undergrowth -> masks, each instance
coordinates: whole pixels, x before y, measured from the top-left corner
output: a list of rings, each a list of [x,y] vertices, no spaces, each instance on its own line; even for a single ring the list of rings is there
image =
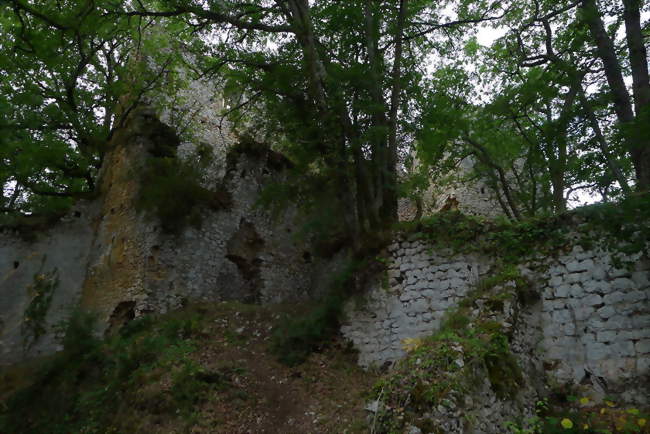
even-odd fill
[[[569,395],[563,403],[551,402],[547,399],[541,400],[536,403],[536,414],[532,417],[520,422],[508,421],[504,426],[511,434],[581,434],[646,433],[650,432],[650,426],[648,422],[650,415],[646,412],[633,407],[622,407],[609,399],[599,404],[593,403],[589,397],[581,397]]]
[[[448,314],[446,321],[440,331],[434,335],[410,343],[408,356],[397,364],[396,368],[381,379],[374,387],[371,397],[381,402],[378,432],[400,432],[407,422],[424,429],[432,422],[423,415],[440,406],[451,410],[463,405],[462,397],[473,389],[481,385],[486,377],[490,386],[498,397],[503,399],[512,398],[523,383],[521,371],[509,348],[509,339],[498,323],[489,321],[472,325],[469,319],[459,312]]]
[[[505,264],[521,263],[532,256],[543,256],[555,253],[569,247],[573,242],[567,236],[572,229],[579,228],[579,237],[575,242],[586,248],[593,248],[596,244],[611,251],[624,254],[638,252],[645,249],[646,240],[650,239],[650,225],[644,223],[650,221],[650,193],[630,197],[618,203],[601,204],[586,206],[554,216],[531,217],[520,221],[510,221],[506,219],[491,220],[480,217],[466,215],[456,211],[438,213],[415,222],[403,222],[397,225],[397,230],[428,240],[432,246],[447,248],[459,253],[477,252],[498,257]]]
[[[478,283],[474,289],[457,308],[447,311],[438,332],[428,337],[405,340],[404,345],[407,355],[375,385],[371,397],[381,403],[377,423],[377,432],[400,432],[408,424],[417,426],[424,432],[437,432],[430,415],[433,410],[442,408],[453,410],[464,405],[464,396],[487,383],[499,399],[513,399],[524,382],[522,371],[510,349],[511,330],[506,328],[499,317],[507,311],[506,301],[513,307],[521,296],[521,288],[528,286],[528,282],[512,270],[507,269],[503,273]]]
[[[166,417],[191,418],[194,406],[203,399],[210,388],[225,384],[218,375],[204,372],[189,356],[195,349],[194,337],[200,328],[202,319],[198,314],[184,312],[164,317],[161,321],[147,317],[130,322],[112,337],[102,341],[93,335],[94,319],[89,314],[75,313],[66,325],[62,351],[40,367],[29,385],[14,393],[0,408],[0,433],[101,433],[135,431],[139,421],[129,419],[130,407],[135,406],[138,410]],[[167,388],[158,387],[163,379],[172,385]]]
[[[353,261],[333,278],[328,295],[308,310],[305,314],[295,317],[286,317],[280,322],[273,335],[271,348],[272,352],[276,354],[279,361],[289,366],[293,366],[303,363],[311,353],[324,348],[333,337],[339,333],[344,304],[354,294],[359,282],[359,276],[363,275],[363,271],[374,265],[379,265],[371,261]]]

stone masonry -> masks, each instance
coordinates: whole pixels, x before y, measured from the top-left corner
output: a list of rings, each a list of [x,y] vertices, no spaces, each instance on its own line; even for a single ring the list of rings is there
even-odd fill
[[[540,299],[523,313],[528,319],[517,327],[527,327],[530,338],[537,340],[535,355],[543,364],[549,383],[587,385],[598,395],[619,396],[627,402],[648,403],[647,384],[639,380],[650,376],[650,265],[647,243],[646,250],[633,255],[614,254],[598,247],[585,251],[578,244],[556,257],[540,258],[532,263],[520,265],[521,274],[531,281]],[[426,242],[403,237],[388,247],[387,273],[373,284],[363,299],[349,302],[346,309],[347,319],[341,330],[359,351],[359,362],[362,366],[379,365],[395,361],[404,356],[403,339],[429,336],[439,328],[441,319],[447,310],[456,306],[480,279],[489,276],[494,267],[494,259],[477,255],[457,254],[447,249],[435,249]]]
[[[188,226],[176,234],[164,233],[157,221],[136,209],[140,172],[149,149],[165,137],[169,128],[157,120],[155,114],[145,110],[134,114],[126,129],[115,136],[100,177],[101,195],[96,201],[78,204],[61,222],[34,234],[35,239],[22,239],[17,232],[7,231],[0,233],[0,366],[58,350],[57,331],[73,309],[79,306],[97,315],[101,330],[120,327],[124,322],[148,312],[159,313],[178,308],[189,302],[231,300],[254,303],[297,302],[315,298],[326,289],[334,262],[322,260],[312,253],[308,240],[297,237],[298,210],[290,208],[276,216],[256,203],[264,186],[280,179],[286,163],[280,155],[264,149],[252,153],[242,152],[233,155],[226,167],[220,167],[224,159],[217,158],[204,180],[206,189],[214,189],[219,181],[231,197],[231,204],[223,209],[203,209],[200,227]],[[36,296],[31,288],[38,274],[58,273],[59,281],[44,317],[39,319],[46,330],[30,348],[24,349],[26,310]]]

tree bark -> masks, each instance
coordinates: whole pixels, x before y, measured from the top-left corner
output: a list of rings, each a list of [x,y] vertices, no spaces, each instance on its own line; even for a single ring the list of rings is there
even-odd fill
[[[633,82],[635,94],[636,117],[633,109],[631,100],[624,83],[622,71],[616,53],[613,41],[607,33],[596,4],[596,0],[583,0],[581,6],[584,19],[596,44],[597,53],[603,63],[605,75],[609,85],[615,112],[624,136],[626,147],[630,154],[635,171],[638,190],[643,191],[650,188],[650,134],[635,134],[638,128],[642,126],[647,116],[646,111],[649,88],[647,66],[641,63],[647,63],[642,36],[640,28],[639,7],[637,0],[624,0],[624,18],[626,25],[626,34],[631,65],[633,65]]]
[[[623,0],[624,8],[624,18],[626,33],[626,37],[630,60],[630,64],[632,71],[633,89],[633,93],[636,116],[640,116],[643,111],[650,102],[650,80],[648,72],[648,62],[646,49],[644,43],[640,20],[640,7],[642,2],[638,0]]]
[[[396,221],[398,217],[397,212],[397,125],[398,110],[400,104],[401,86],[401,67],[403,51],[403,36],[407,12],[407,0],[400,0],[399,11],[395,38],[396,42],[395,48],[394,61],[391,76],[392,84],[390,106],[388,148],[386,167],[386,184],[384,187],[384,212],[383,217],[391,221]]]

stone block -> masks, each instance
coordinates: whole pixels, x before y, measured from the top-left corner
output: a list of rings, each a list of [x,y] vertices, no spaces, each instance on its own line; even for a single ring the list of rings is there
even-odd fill
[[[612,278],[626,277],[631,276],[631,275],[630,271],[624,268],[619,269],[617,268],[612,268],[613,269],[610,269],[608,275]]]
[[[647,297],[646,291],[640,290],[634,290],[636,291],[631,291],[625,294],[623,300],[628,303],[638,303],[638,302],[646,299]]]
[[[607,329],[608,324],[602,321],[601,319],[592,317],[587,320],[586,325],[587,330],[591,332],[596,332],[601,331]]]
[[[420,292],[429,288],[430,286],[429,282],[425,280],[420,280],[414,284],[413,290],[416,291]]]
[[[643,329],[650,328],[650,314],[645,314],[647,315],[637,315],[633,316],[629,319],[628,323],[630,323],[631,328],[636,328]]]
[[[650,357],[638,357],[636,360],[636,365],[637,375],[648,375],[650,372]]]
[[[584,290],[580,284],[575,283],[571,285],[569,293],[571,297],[578,298],[584,295]]]
[[[620,291],[619,291],[614,292],[609,294],[606,294],[603,298],[603,302],[608,305],[615,304],[620,302],[624,300],[624,293]]]
[[[586,269],[582,267],[582,262],[575,260],[571,260],[566,262],[566,269],[571,273],[579,272],[581,271],[585,271]]]
[[[557,287],[556,286],[554,293],[555,297],[560,298],[564,298],[568,297],[570,289],[571,289],[570,285],[566,284],[563,284]]]
[[[606,305],[599,309],[598,310],[597,312],[600,317],[604,319],[608,319],[615,315],[616,311],[613,306],[609,305]]]
[[[466,281],[462,279],[458,278],[454,278],[449,281],[450,287],[450,289],[457,291],[459,289],[464,289],[467,285]]]
[[[615,331],[602,331],[597,333],[597,337],[596,338],[597,342],[599,342],[603,343],[615,341],[617,336],[617,332]]]
[[[591,270],[591,275],[594,280],[601,281],[605,279],[607,274],[605,268],[600,264],[596,265],[594,265],[594,266]]]
[[[561,285],[562,284],[564,280],[562,275],[556,275],[552,277],[551,277],[548,283],[549,285],[553,287],[557,287]]]
[[[590,293],[598,293],[602,294],[610,291],[610,286],[607,282],[600,280],[589,280],[583,283],[583,288],[585,292]]]
[[[571,314],[569,310],[567,309],[561,309],[563,310],[559,310],[553,311],[552,318],[553,316],[553,321],[557,323],[566,323],[572,321]]]
[[[610,285],[613,290],[622,290],[624,291],[629,289],[633,289],[635,286],[634,282],[629,278],[625,277],[618,277],[620,278],[616,278],[610,282]]]
[[[630,328],[633,322],[627,317],[623,315],[618,314],[614,316],[609,318],[605,325],[605,329],[610,330],[618,330]]]
[[[603,303],[603,300],[601,296],[597,294],[591,294],[586,297],[582,299],[583,302],[585,306],[595,306],[599,305]]]
[[[588,319],[594,312],[594,308],[593,307],[589,307],[581,306],[582,307],[577,307],[574,311],[575,317],[577,321],[584,321]]]
[[[642,288],[650,286],[650,272],[646,271],[637,271],[632,273],[631,278],[632,280],[635,284],[637,288]]]
[[[570,336],[575,336],[576,334],[576,327],[574,323],[572,322],[571,322],[564,324],[563,330],[565,335]]]
[[[585,351],[586,349],[586,356],[588,360],[592,360],[596,361],[605,359],[611,355],[611,350],[606,344],[597,342],[586,346]]]
[[[423,299],[420,299],[414,302],[411,302],[410,306],[409,306],[411,311],[418,313],[423,313],[428,311],[429,309],[429,303]]]
[[[567,270],[565,266],[561,265],[557,265],[549,268],[549,273],[553,276],[562,276],[566,274]]]
[[[589,273],[583,272],[575,272],[566,276],[565,281],[568,283],[573,283],[573,284],[585,281],[587,280],[587,274]]]
[[[423,296],[429,299],[435,299],[436,297],[437,292],[430,288],[425,288],[421,290],[422,297]]]
[[[638,354],[645,354],[650,353],[650,339],[645,339],[639,341],[635,343],[635,349]]]
[[[627,357],[635,355],[635,349],[634,345],[632,341],[619,341],[611,342],[610,346],[612,353],[612,357]]]

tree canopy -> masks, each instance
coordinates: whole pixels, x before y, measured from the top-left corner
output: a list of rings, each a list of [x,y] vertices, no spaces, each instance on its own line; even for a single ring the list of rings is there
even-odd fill
[[[174,92],[179,84],[168,77],[191,57],[189,69],[218,83],[226,96],[236,95],[226,113],[237,129],[284,152],[294,163],[293,175],[283,190],[307,208],[332,210],[315,216],[336,215],[345,223],[345,231],[357,241],[396,220],[398,197],[409,194],[408,162],[414,158],[421,179],[440,179],[468,157],[474,162],[472,176],[484,179],[506,214],[512,218],[563,211],[576,191],[591,192],[606,200],[650,188],[650,89],[647,58],[649,5],[639,0],[530,0],[524,1],[452,0],[437,2],[422,0],[283,0],[202,2],[177,0],[96,2],[89,0],[46,1],[10,0],[2,3],[0,14],[0,146],[0,182],[3,186],[2,209],[7,213],[35,213],[50,207],[64,206],[68,198],[91,193],[108,142],[124,114],[153,92]],[[481,45],[475,35],[481,27],[504,34],[489,45]]]

